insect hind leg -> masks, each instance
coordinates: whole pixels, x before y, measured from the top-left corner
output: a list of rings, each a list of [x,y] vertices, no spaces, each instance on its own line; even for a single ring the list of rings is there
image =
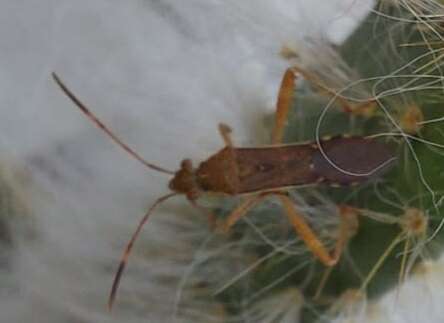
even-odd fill
[[[309,250],[327,267],[333,267],[339,260],[346,244],[353,234],[357,229],[357,215],[349,208],[340,209],[340,221],[339,232],[333,252],[330,254],[326,247],[313,231],[303,217],[296,209],[292,200],[285,193],[275,193],[280,200],[284,208],[286,214],[295,230],[304,242]]]
[[[286,214],[296,232],[304,242],[308,248],[325,266],[330,267],[334,266],[340,258],[344,248],[349,240],[357,230],[358,223],[356,214],[353,208],[345,206],[339,208],[340,221],[338,237],[336,241],[335,246],[331,255],[326,247],[321,241],[310,227],[301,214],[299,214],[294,205],[294,202],[289,198],[285,192],[278,192],[268,192],[248,198],[236,208],[232,211],[219,227],[219,231],[226,232],[255,206],[269,196],[275,195],[280,200]]]
[[[321,78],[298,66],[294,64],[291,68],[294,74],[298,74],[302,76],[304,80],[308,81],[320,94],[331,98],[333,97],[337,102],[342,110],[344,112],[350,115],[359,116],[370,117],[374,115],[375,110],[377,107],[377,101],[371,98],[358,102],[353,103],[343,96],[338,94],[336,90],[330,87],[323,82]]]

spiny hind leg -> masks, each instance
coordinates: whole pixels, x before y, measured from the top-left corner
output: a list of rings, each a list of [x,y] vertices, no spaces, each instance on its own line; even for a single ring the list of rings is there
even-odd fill
[[[295,90],[295,82],[296,76],[294,72],[291,68],[288,68],[284,74],[282,79],[277,101],[274,127],[272,133],[272,144],[278,144],[282,142],[285,126],[287,122],[289,110],[291,107]]]

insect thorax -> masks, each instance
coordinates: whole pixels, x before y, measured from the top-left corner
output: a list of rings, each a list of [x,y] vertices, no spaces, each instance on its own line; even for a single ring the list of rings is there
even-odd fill
[[[202,191],[216,192],[230,194],[235,194],[238,192],[239,184],[239,176],[235,156],[234,149],[227,147],[221,150],[212,156],[207,160],[201,163],[195,173],[196,182]]]

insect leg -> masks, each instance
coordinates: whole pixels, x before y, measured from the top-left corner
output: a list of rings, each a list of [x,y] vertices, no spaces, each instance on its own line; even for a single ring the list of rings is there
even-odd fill
[[[229,155],[228,155],[227,159],[234,172],[237,172],[236,153],[236,149],[234,149],[233,140],[232,142],[231,136],[232,128],[227,125],[223,123],[219,123],[218,128],[220,134],[224,142],[227,149]]]
[[[376,100],[373,99],[362,102],[355,104],[351,104],[345,97],[338,95],[335,89],[331,88],[322,82],[320,78],[295,65],[291,68],[294,73],[302,75],[304,79],[311,83],[321,94],[325,94],[331,97],[335,97],[344,112],[353,115],[372,116],[374,111],[376,107]]]
[[[340,258],[345,247],[348,242],[356,233],[358,229],[359,222],[358,221],[358,214],[356,209],[352,207],[346,205],[342,205],[338,207],[338,211],[340,219],[339,231],[333,255],[339,259]],[[320,296],[327,282],[332,271],[333,267],[328,267],[325,271],[318,286],[313,298],[317,300]]]
[[[350,206],[346,205],[340,205],[338,208],[339,218],[340,216],[340,222],[338,236],[335,247],[334,252],[335,257],[339,259],[342,253],[344,248],[350,239],[357,233],[359,224],[358,217],[358,211],[354,208]]]
[[[231,148],[233,147],[233,143],[230,135],[232,131],[231,127],[223,123],[220,123],[218,126],[219,131],[226,146]]]
[[[247,212],[261,201],[267,196],[274,193],[264,193],[255,196],[249,197],[230,213],[229,215],[223,222],[220,226],[220,230],[223,232],[228,232],[231,227],[245,215],[247,214]]]
[[[192,205],[192,206],[196,208],[207,216],[209,226],[210,230],[212,230],[216,228],[217,222],[217,218],[215,214],[208,209],[200,205],[193,199],[188,199]]]
[[[346,212],[340,210],[340,226],[338,238],[332,254],[330,254],[324,245],[318,238],[304,219],[301,214],[299,214],[294,205],[293,201],[286,195],[277,193],[276,195],[280,200],[292,225],[301,238],[305,243],[310,251],[326,266],[334,266],[338,261],[345,245],[351,236],[351,232],[355,232],[356,230],[357,221],[354,213],[346,211]]]
[[[301,238],[305,243],[309,250],[326,266],[333,266],[337,263],[338,259],[335,251],[332,257],[326,248],[309,226],[301,214],[300,215],[294,206],[293,201],[287,196],[281,193],[275,194],[280,200],[285,210],[286,214],[294,228]]]
[[[282,142],[283,135],[286,122],[287,122],[289,109],[290,109],[293,99],[295,83],[296,76],[291,68],[288,68],[284,74],[281,84],[278,96],[277,103],[275,121],[274,127],[272,133],[272,144],[277,144]]]
[[[351,115],[361,116],[365,116],[369,117],[372,116],[376,107],[376,101],[372,99],[355,105],[351,105],[345,98],[341,97],[336,97],[339,102],[341,106],[343,111]]]

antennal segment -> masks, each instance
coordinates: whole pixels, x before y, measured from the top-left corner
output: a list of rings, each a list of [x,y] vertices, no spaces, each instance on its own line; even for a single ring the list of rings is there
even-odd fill
[[[65,94],[92,122],[107,134],[112,141],[118,145],[128,153],[134,158],[149,168],[164,173],[174,175],[175,171],[171,171],[148,162],[144,159],[137,153],[120,139],[103,123],[75,96],[61,80],[54,71],[52,74],[53,79]]]
[[[108,309],[111,311],[114,303],[118,287],[124,270],[128,261],[129,256],[131,252],[132,248],[144,225],[147,222],[150,215],[155,208],[160,204],[166,200],[178,194],[176,193],[172,193],[161,197],[157,199],[154,203],[149,209],[139,223],[130,240],[129,241],[121,258],[118,269],[115,275],[108,301]]]

